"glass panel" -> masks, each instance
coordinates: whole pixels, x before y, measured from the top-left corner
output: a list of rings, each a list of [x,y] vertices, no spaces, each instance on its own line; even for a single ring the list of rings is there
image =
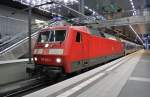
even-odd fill
[[[81,38],[81,35],[78,31],[76,37],[76,42],[80,42]]]
[[[39,42],[43,43],[48,41],[50,31],[44,31],[46,32],[41,32],[39,36],[38,41]]]
[[[38,39],[38,42],[44,43],[45,42],[51,42],[60,41],[64,41],[65,39],[66,34],[66,30],[51,30],[49,31],[41,32]]]
[[[117,37],[107,33],[104,33],[105,37],[112,40],[117,40]]]
[[[64,41],[65,39],[66,34],[66,30],[54,30],[56,31],[51,31],[50,38],[49,42],[50,41]]]

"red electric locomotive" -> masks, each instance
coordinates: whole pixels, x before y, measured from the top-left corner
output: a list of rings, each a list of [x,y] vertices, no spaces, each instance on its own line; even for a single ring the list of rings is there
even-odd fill
[[[40,31],[39,30],[39,35],[33,51],[33,58],[35,63],[35,67],[36,71],[50,73],[70,73],[82,70],[82,69],[90,67],[103,62],[122,56],[124,53],[124,47],[122,43],[114,38],[110,37],[110,35],[105,35],[101,32],[97,30],[91,30],[85,26],[57,26],[53,27],[49,27]]]

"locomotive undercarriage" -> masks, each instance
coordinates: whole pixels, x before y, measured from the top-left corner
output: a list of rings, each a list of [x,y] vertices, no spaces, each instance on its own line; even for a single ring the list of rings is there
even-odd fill
[[[42,75],[43,77],[43,75],[48,77],[51,78],[56,77],[62,74],[64,74],[64,71],[62,67],[57,67],[46,65],[36,65],[32,68],[27,68],[26,70],[28,74],[29,72],[29,75],[34,76],[38,75]]]

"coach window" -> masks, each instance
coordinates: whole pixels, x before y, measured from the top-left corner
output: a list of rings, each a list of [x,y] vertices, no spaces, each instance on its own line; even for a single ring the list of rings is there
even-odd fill
[[[76,37],[76,42],[80,42],[81,40],[81,33],[79,32],[77,32]]]

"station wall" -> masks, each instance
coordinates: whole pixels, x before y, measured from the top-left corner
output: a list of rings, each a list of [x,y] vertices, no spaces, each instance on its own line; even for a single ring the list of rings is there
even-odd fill
[[[0,86],[3,85],[10,83],[16,82],[22,80],[28,79],[29,77],[27,73],[26,74],[27,61],[23,61],[25,60],[18,62],[15,60],[11,61],[13,62],[8,61],[4,63],[1,61],[0,62]]]
[[[5,6],[4,5],[0,5],[0,38],[2,38],[6,36],[10,36],[11,37],[19,33],[26,33],[28,30],[28,13],[26,12],[21,11],[17,9]],[[36,14],[32,14],[32,23],[35,23],[37,19],[38,20],[46,21],[49,19],[47,18]]]

